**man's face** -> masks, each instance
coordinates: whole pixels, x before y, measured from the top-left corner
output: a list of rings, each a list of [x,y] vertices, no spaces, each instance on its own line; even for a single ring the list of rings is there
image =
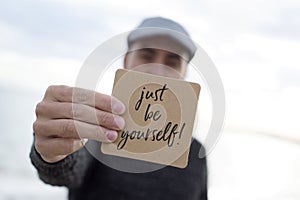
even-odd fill
[[[178,55],[164,50],[152,48],[144,48],[136,50],[127,53],[124,60],[124,68],[143,72],[162,76],[181,79],[185,77],[186,72],[187,62]]]

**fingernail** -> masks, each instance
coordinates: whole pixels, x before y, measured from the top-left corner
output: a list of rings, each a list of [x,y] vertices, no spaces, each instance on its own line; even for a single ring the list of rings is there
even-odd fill
[[[124,117],[117,116],[118,115],[114,116],[114,123],[118,126],[116,127],[121,129],[125,126],[125,122],[123,118]]]
[[[125,109],[125,107],[123,103],[118,100],[114,98],[112,100],[112,112],[116,114],[120,114],[124,113]]]
[[[107,132],[106,130],[106,135],[107,139],[113,142],[113,141],[117,139],[117,135],[118,136],[116,131],[108,130]]]

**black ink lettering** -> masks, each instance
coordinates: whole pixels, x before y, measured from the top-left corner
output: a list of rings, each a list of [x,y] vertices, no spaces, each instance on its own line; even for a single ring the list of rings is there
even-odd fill
[[[152,133],[152,141],[155,141],[155,132],[159,131],[156,129],[154,129]]]
[[[164,91],[168,90],[167,86],[166,88],[167,84],[165,84],[162,89],[162,91],[160,97],[160,101],[163,101],[163,95]]]
[[[122,131],[121,136],[122,139],[120,140],[117,146],[117,148],[118,150],[122,149],[125,145],[127,141],[128,137],[128,135],[129,131]]]
[[[135,110],[138,111],[141,105],[143,99],[144,93],[144,91],[142,91],[140,98],[136,103],[135,106]],[[145,87],[142,88],[145,89]]]
[[[173,146],[175,139],[177,134],[179,134],[178,139],[180,139],[184,130],[186,124],[184,122],[179,132],[178,130],[179,126],[178,124],[172,124],[172,122],[168,122],[165,127],[165,128],[160,130],[156,129],[152,130],[148,128],[146,132],[139,130],[134,130],[130,131],[126,130],[127,131],[122,131],[120,138],[121,138],[119,142],[118,141],[117,149],[119,150],[123,149],[129,139],[131,140],[138,139],[138,140],[143,139],[147,142],[149,138],[152,133],[152,135],[151,141],[159,141],[163,140],[163,141],[167,142],[168,146],[171,147]],[[177,144],[179,144],[178,141]]]
[[[130,135],[130,139],[133,140],[135,138],[136,134],[137,131],[135,130],[133,131],[132,131]]]
[[[153,112],[150,112],[149,114],[149,109],[151,105],[152,104],[148,104],[144,117],[144,121],[148,121],[146,120],[151,119],[152,115],[153,117]]]
[[[152,95],[154,95],[153,92],[147,91],[145,98],[148,99],[153,98],[155,102],[156,101],[157,101],[156,97],[154,96]],[[156,99],[156,100],[155,101],[155,99]]]
[[[161,116],[159,109],[158,111],[156,111],[153,115],[153,111],[149,111],[150,109],[151,104],[148,104],[146,111],[144,115],[144,121],[148,121],[146,120],[153,118],[154,121],[157,121]]]
[[[172,128],[170,133],[168,137],[166,138],[164,138],[166,142],[167,139],[168,143],[168,145],[170,148],[173,144],[175,137],[175,135],[179,132],[176,132],[176,130],[178,126],[178,124],[175,124]]]
[[[140,97],[136,103],[135,105],[135,109],[137,112],[142,104],[143,98],[148,99],[152,98],[155,101],[159,101],[157,100],[163,101],[163,95],[166,90],[168,90],[167,85],[166,83],[162,88],[157,89],[153,92],[154,91],[146,91],[146,95],[145,93],[146,87],[143,87]],[[145,98],[144,96],[145,94]]]
[[[185,127],[185,123],[184,122],[180,131],[179,138],[180,140],[184,127]]]
[[[161,117],[160,111],[158,110],[154,113],[153,120],[156,121]]]
[[[144,132],[140,131],[138,131],[137,134],[137,139],[140,139],[145,137],[144,134]]]

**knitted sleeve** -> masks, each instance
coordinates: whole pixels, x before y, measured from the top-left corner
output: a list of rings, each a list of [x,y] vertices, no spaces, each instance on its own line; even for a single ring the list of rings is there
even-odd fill
[[[46,183],[55,186],[65,186],[69,188],[75,188],[80,187],[90,164],[92,160],[91,156],[85,148],[83,148],[76,152],[68,156],[62,160],[55,163],[49,163],[44,161],[33,145],[32,145],[30,154],[30,158],[32,163],[37,170],[40,179]]]

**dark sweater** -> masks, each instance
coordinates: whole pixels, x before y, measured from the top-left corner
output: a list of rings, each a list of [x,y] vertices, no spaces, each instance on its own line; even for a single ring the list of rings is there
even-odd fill
[[[133,200],[137,199],[150,200],[169,200],[207,200],[207,167],[205,158],[200,159],[198,155],[201,145],[198,141],[193,140],[190,150],[188,166],[184,169],[177,168],[168,166],[156,171],[144,173],[131,173],[118,171],[107,166],[96,159],[84,148],[70,155],[61,161],[51,164],[44,162],[33,146],[30,155],[31,160],[33,164],[37,169],[40,179],[49,184],[60,186],[66,186],[69,190],[69,200],[106,200],[110,199],[115,200]],[[113,157],[102,154],[99,156]],[[90,144],[95,142],[89,141]]]

